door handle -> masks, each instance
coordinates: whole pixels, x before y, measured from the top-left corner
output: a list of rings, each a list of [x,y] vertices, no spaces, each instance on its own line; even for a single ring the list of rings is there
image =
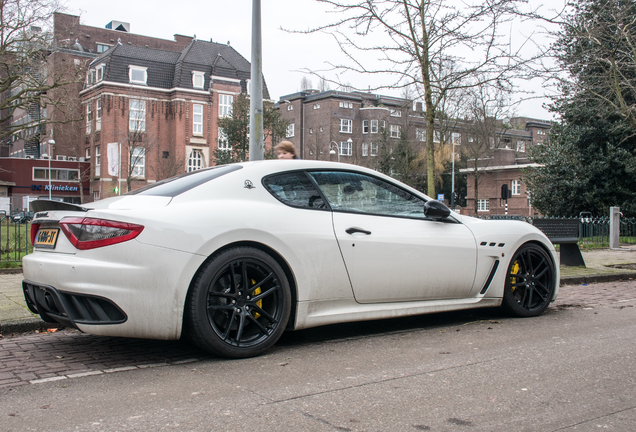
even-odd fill
[[[350,234],[351,235],[355,233],[362,233],[367,235],[371,235],[371,231],[369,231],[359,228],[352,228],[354,227],[346,229],[346,233]]]

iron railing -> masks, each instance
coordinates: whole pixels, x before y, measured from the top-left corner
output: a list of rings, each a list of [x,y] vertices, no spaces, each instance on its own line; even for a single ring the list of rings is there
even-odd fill
[[[30,222],[23,217],[13,217],[7,214],[3,211],[0,211],[0,267],[5,267],[4,263],[14,263],[21,262],[23,256],[32,252],[32,246],[30,242]]]

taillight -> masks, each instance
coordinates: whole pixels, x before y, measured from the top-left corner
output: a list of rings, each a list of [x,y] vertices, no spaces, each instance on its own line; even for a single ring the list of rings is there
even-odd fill
[[[31,223],[30,228],[30,236],[31,244],[34,245],[40,225],[39,223]]]
[[[134,224],[99,219],[87,218],[65,217],[59,223],[60,227],[69,240],[77,249],[84,250],[102,247],[127,241],[133,239],[139,235],[144,228],[143,226]]]

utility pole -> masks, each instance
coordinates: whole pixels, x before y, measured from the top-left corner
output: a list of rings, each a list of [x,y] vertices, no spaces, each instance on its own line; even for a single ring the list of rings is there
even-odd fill
[[[263,107],[263,89],[262,66],[261,22],[261,0],[252,0],[252,37],[251,60],[250,103],[250,128],[249,151],[249,161],[264,160]]]

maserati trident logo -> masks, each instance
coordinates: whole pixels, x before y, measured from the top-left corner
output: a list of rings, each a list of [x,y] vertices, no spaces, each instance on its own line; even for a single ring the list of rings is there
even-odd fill
[[[251,189],[256,188],[250,180],[245,180],[244,184],[244,188]]]

